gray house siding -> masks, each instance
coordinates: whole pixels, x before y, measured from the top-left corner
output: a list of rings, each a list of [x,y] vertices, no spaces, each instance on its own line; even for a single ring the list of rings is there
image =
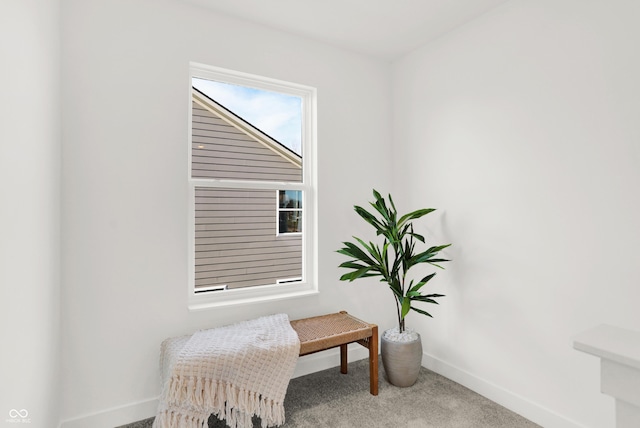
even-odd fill
[[[277,191],[273,190],[200,187],[195,186],[195,288],[225,285],[230,289],[260,285],[274,284],[279,280],[302,277],[302,239],[300,235],[277,235]],[[194,178],[233,178],[253,180],[301,181],[301,169],[260,142],[193,102],[192,173]]]
[[[300,167],[285,159],[259,142],[197,104],[193,101],[192,144],[192,178],[241,179],[267,181],[279,181],[300,182],[302,178],[302,172]]]

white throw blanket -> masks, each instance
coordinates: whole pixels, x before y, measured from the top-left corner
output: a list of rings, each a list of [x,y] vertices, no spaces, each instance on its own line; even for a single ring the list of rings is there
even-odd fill
[[[277,314],[214,329],[198,331],[190,337],[172,340],[173,346],[167,346],[163,342],[161,361],[170,367],[163,367],[163,388],[158,411],[153,428],[203,428],[212,412],[220,419],[224,419],[231,428],[252,428],[252,415],[260,416],[263,428],[282,425],[285,419],[283,401],[299,355],[300,344],[297,334],[292,328],[286,314]]]

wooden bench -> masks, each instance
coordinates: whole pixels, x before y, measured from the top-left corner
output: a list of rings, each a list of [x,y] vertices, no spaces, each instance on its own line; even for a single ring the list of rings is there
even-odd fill
[[[369,349],[370,393],[378,396],[378,325],[367,323],[350,315],[345,310],[337,313],[290,321],[292,327],[297,333],[301,343],[300,356],[306,355],[340,346],[341,366],[341,373],[347,374],[347,344],[352,343],[357,343]]]
[[[337,313],[290,321],[291,326],[297,333],[301,343],[300,356],[308,355],[340,346],[341,366],[341,373],[347,374],[347,344],[355,342],[369,349],[370,393],[378,396],[378,325],[367,323],[350,315],[345,310]],[[165,369],[172,366],[180,351],[188,341],[191,335],[186,335],[165,340],[162,345],[163,349],[161,366]],[[169,374],[163,372],[163,379]]]

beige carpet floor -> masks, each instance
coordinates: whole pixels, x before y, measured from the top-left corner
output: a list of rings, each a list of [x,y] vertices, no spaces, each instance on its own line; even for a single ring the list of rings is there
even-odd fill
[[[284,428],[316,428],[320,427],[343,428],[375,428],[380,427],[405,428],[532,428],[538,426],[517,414],[458,384],[433,372],[423,368],[416,384],[408,388],[397,388],[386,382],[382,365],[380,369],[380,388],[378,397],[369,394],[368,359],[349,364],[349,374],[342,375],[337,367],[291,380],[285,401],[286,421]],[[119,428],[150,428],[153,418]],[[209,420],[209,428],[223,428],[227,425],[213,417]],[[254,428],[260,427],[260,420],[254,417]]]

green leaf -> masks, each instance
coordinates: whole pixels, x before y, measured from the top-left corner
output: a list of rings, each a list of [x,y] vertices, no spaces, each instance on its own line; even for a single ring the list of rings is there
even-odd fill
[[[402,287],[401,287],[399,282],[398,281],[396,276],[395,278],[391,280],[388,284],[391,289],[396,296],[401,300],[403,299]]]
[[[352,261],[348,261],[340,264],[339,267],[341,268],[360,269],[365,267],[367,267],[360,264],[356,263]]]
[[[437,274],[435,273],[433,273],[425,277],[418,283],[413,287],[409,290],[412,291],[417,291],[423,286]]]
[[[382,223],[372,214],[363,208],[359,206],[354,206],[354,210],[355,210],[357,214],[370,224],[378,231],[380,231],[383,227]]]
[[[413,310],[419,313],[427,316],[432,317],[432,315],[425,311],[417,308],[415,307],[411,307],[411,310]]]
[[[425,239],[422,235],[415,233],[411,232],[410,235],[411,236],[415,237],[415,238],[423,243],[425,243]]]
[[[420,218],[421,217],[434,211],[436,210],[434,209],[420,209],[409,213],[402,216],[398,222],[398,226],[399,226],[403,225],[406,221]]]
[[[380,200],[375,203],[370,203],[373,208],[381,215],[384,221],[380,223],[384,226],[380,229],[389,231],[391,227],[391,220],[390,215],[383,200]]]
[[[382,263],[382,258],[379,250],[376,245],[371,242],[368,244],[356,237],[354,237],[368,252],[374,259],[370,259],[369,265],[373,265],[380,266]]]
[[[438,252],[445,248],[449,247],[452,244],[446,244],[448,245],[436,246],[432,247],[423,252],[416,255],[416,256],[412,257],[410,261],[409,260],[410,265],[413,265],[421,263],[428,262],[434,257],[438,254]],[[436,260],[443,260],[441,259],[433,259]]]
[[[389,194],[388,197],[391,205],[393,209],[394,213],[397,213],[397,210],[393,201],[391,194]]]
[[[450,244],[445,244],[447,245],[434,246],[429,248],[427,251],[437,253],[450,246],[452,245]]]
[[[350,261],[362,261],[366,265],[370,265],[375,263],[360,249],[356,247],[357,248],[346,248],[336,251],[341,254],[346,255],[355,260]]]
[[[426,303],[439,304],[438,302],[432,299],[430,299],[425,296],[418,296],[420,297],[416,297],[412,298],[412,300]]]
[[[359,259],[368,264],[373,265],[377,264],[376,263],[376,253],[373,248],[366,243],[361,239],[357,237],[352,237],[361,244],[368,253],[372,256],[373,256],[373,259],[363,251],[361,249],[363,255],[367,258],[365,259],[364,260],[361,256]],[[358,247],[354,245],[354,247],[358,248],[359,249]]]
[[[411,299],[407,297],[404,297],[402,303],[401,319],[404,319],[405,317],[408,313],[411,308]]]
[[[350,272],[351,273],[346,273],[342,275],[339,279],[339,280],[344,281],[351,281],[351,277],[352,273]]]
[[[427,263],[431,264],[431,265],[439,268],[444,270],[444,267],[436,263],[443,262],[447,262],[451,260],[445,259],[430,259],[432,260],[428,260]]]
[[[401,301],[403,298],[402,291],[397,288],[393,287],[390,283],[389,286],[393,293],[397,298],[397,299]]]
[[[370,203],[383,217],[386,221],[386,225],[390,227],[395,224],[395,220],[393,219],[394,215],[392,211],[387,208],[386,203],[384,199],[380,194],[380,193],[373,189],[373,194],[376,200],[375,203]]]
[[[339,279],[345,281],[343,280],[353,281],[356,279],[363,277],[365,277],[376,276],[380,274],[368,273],[372,269],[368,267],[366,268],[361,269],[342,275]]]

